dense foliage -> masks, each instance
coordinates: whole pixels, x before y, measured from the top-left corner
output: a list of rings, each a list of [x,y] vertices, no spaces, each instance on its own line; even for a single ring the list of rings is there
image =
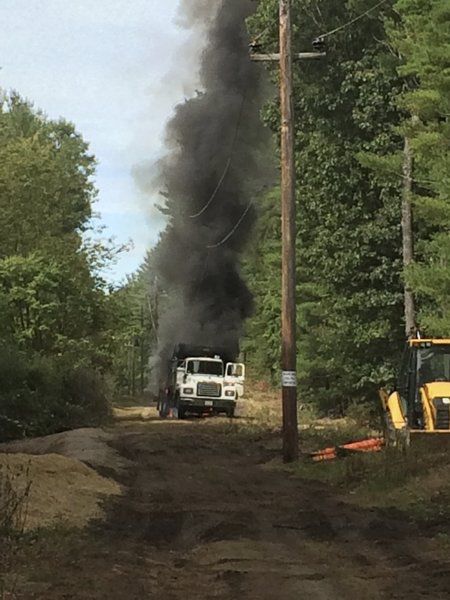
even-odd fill
[[[375,397],[376,386],[392,377],[403,339],[403,288],[401,228],[401,155],[405,131],[410,121],[409,113],[422,115],[420,127],[415,128],[414,146],[417,157],[417,179],[433,180],[432,199],[428,195],[417,204],[417,212],[428,220],[421,229],[428,248],[418,248],[423,259],[409,274],[415,292],[432,298],[432,303],[423,301],[422,324],[435,333],[444,333],[442,320],[448,319],[448,239],[445,225],[448,214],[448,99],[449,23],[447,2],[434,0],[387,2],[352,25],[345,25],[375,5],[371,0],[350,1],[337,4],[332,0],[297,0],[293,2],[294,51],[308,50],[314,37],[345,26],[327,39],[327,58],[318,63],[295,63],[296,159],[298,179],[298,367],[303,401],[314,401],[325,409],[345,406],[348,402]],[[279,360],[279,196],[277,190],[261,200],[261,219],[245,267],[257,298],[257,311],[248,328],[247,354],[259,374],[276,373]],[[264,32],[259,40],[265,50],[277,50],[277,0],[263,0],[249,25],[252,32]],[[277,133],[279,126],[278,101],[272,101],[263,114],[268,125]],[[369,164],[368,156],[389,157],[390,176]],[[425,190],[418,183],[416,192]]]
[[[293,0],[294,51],[309,50],[313,39],[327,32],[327,57],[319,61],[294,63],[294,98],[296,118],[297,215],[297,248],[298,366],[302,402],[311,402],[324,411],[341,411],[352,402],[374,400],[377,386],[392,379],[404,339],[403,293],[405,281],[415,294],[420,328],[433,335],[450,335],[450,8],[447,0],[389,0],[376,6],[373,0]],[[110,245],[88,240],[96,191],[93,182],[95,159],[71,123],[49,120],[15,94],[0,98],[0,440],[102,422],[108,414],[108,399],[113,392],[134,395],[147,390],[153,352],[157,341],[158,311],[168,299],[159,288],[153,265],[155,250],[148,254],[141,269],[119,289],[109,289],[99,273],[116,252]],[[242,266],[257,301],[254,315],[248,323],[243,350],[256,376],[279,378],[280,335],[280,188],[264,183],[259,199],[259,220]],[[413,153],[413,198],[415,261],[407,271],[403,271],[401,215],[403,149],[407,137]],[[278,51],[278,0],[261,0],[248,25],[264,51]],[[275,94],[261,116],[276,138],[279,133],[279,105]],[[267,67],[274,84],[278,79],[277,65]]]
[[[450,335],[450,129],[450,6],[447,0],[399,0],[396,4],[396,9],[402,18],[398,27],[391,26],[392,43],[399,53],[401,61],[400,74],[412,83],[399,100],[409,115],[403,126],[411,140],[415,159],[415,211],[418,228],[428,231],[428,235],[419,237],[417,247],[420,259],[407,275],[421,302],[420,321],[425,330],[434,335]]]
[[[155,341],[159,294],[152,275],[152,253],[148,255],[141,269],[119,288],[108,286],[101,275],[121,250],[109,240],[96,239],[92,208],[97,193],[93,183],[96,162],[86,143],[69,122],[49,120],[16,93],[2,96],[0,103],[0,440],[44,434],[87,425],[98,425],[108,417],[111,398],[115,395],[138,395],[147,389],[150,353]]]
[[[134,275],[128,279],[126,284],[112,293],[110,297],[110,314],[114,316],[110,337],[112,364],[116,388],[119,393],[133,396],[141,394],[149,390],[151,370],[151,357],[157,342],[157,331],[161,298],[161,293],[154,273],[153,262],[154,251],[150,251],[145,258],[142,265]]]
[[[108,414],[103,378],[109,358],[107,334],[110,320],[109,301],[96,267],[108,250],[88,243],[83,235],[90,226],[92,203],[96,193],[92,181],[96,160],[89,154],[87,145],[71,124],[64,121],[52,122],[16,95],[2,97],[0,105],[0,421],[0,439],[50,432],[80,425],[98,423]]]

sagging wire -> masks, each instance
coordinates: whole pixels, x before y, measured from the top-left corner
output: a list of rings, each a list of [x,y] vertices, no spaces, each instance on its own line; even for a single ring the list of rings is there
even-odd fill
[[[327,38],[347,28],[361,20],[383,5],[387,3],[388,0],[380,0],[379,2],[367,10],[357,16],[348,22],[326,33],[319,35],[316,41],[322,42]],[[249,204],[237,223],[229,233],[219,242],[215,244],[206,246],[209,249],[218,248],[227,242],[236,232],[252,207],[254,203],[253,199]],[[230,156],[222,176],[216,189],[208,202],[198,214],[192,216],[192,218],[198,217],[207,209],[214,199],[225,178],[231,163],[232,157]],[[256,46],[261,38],[268,30],[271,27],[269,26],[254,38],[253,38],[251,46]],[[238,121],[238,125],[236,129],[235,136],[233,143],[233,149],[236,140],[242,114],[242,106],[241,111]]]
[[[220,189],[225,178],[228,173],[231,164],[232,159],[231,155],[227,162],[223,173],[215,189],[207,203],[203,207],[199,212],[193,215],[189,215],[192,219],[200,217],[209,207],[214,200],[217,194]]]
[[[200,211],[190,216],[192,219],[200,217],[209,207],[212,204],[226,177],[230,168],[232,161],[235,147],[238,136],[243,113],[244,103],[245,105],[246,94],[243,94],[241,104],[233,138],[231,148],[230,155],[227,161],[225,168],[221,177],[216,187],[208,201],[202,208]]]
[[[388,0],[382,0],[364,12],[360,14],[348,22],[338,27],[333,30],[326,33],[320,35],[318,38],[323,40],[343,30],[369,15],[378,8],[388,2]]]
[[[261,48],[262,46],[260,43],[261,38],[272,28],[272,24],[270,22],[269,25],[261,32],[255,36],[252,36],[251,40],[249,44],[251,51],[255,52]],[[278,25],[278,20],[277,23]]]
[[[430,185],[438,185],[442,183],[437,180],[425,179],[421,179],[411,178],[411,181],[416,184],[426,187]],[[385,169],[384,171],[395,176],[400,179],[404,180],[404,174],[393,170],[394,169]]]
[[[320,35],[313,41],[313,46],[324,42],[325,39],[347,28],[361,20],[375,11],[375,10],[388,2],[388,0],[380,0],[379,2],[367,10],[360,14],[355,17],[346,23],[330,31]],[[251,42],[250,47],[257,50],[260,46],[259,41],[264,35],[272,26],[270,23],[263,31],[254,37],[253,37]]]
[[[205,246],[209,249],[217,248],[221,246],[227,242],[235,233],[238,229],[242,223],[252,207],[254,203],[254,200],[252,200],[247,207],[242,215],[239,220],[230,232],[219,242],[215,244]]]

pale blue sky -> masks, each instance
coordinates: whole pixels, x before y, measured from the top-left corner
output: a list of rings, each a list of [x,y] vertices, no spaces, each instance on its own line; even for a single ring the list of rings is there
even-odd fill
[[[99,200],[95,208],[101,215],[101,223],[107,226],[106,234],[115,236],[119,243],[133,239],[134,249],[121,260],[109,277],[118,281],[138,266],[147,248],[154,243],[163,224],[151,202],[159,200],[135,184],[132,172],[136,165],[145,165],[143,172],[151,170],[151,166],[163,153],[162,135],[165,123],[175,104],[191,93],[195,83],[195,53],[186,31],[175,25],[178,0],[53,0],[0,0],[0,88],[7,90],[14,89],[31,100],[51,118],[63,117],[73,122],[90,145],[99,162],[97,180]]]

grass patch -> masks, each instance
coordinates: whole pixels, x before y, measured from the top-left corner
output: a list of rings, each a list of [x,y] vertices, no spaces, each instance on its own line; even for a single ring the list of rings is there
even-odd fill
[[[329,418],[321,419],[308,406],[299,412],[301,460],[293,466],[284,466],[291,474],[306,480],[320,481],[334,489],[348,501],[359,506],[398,510],[410,518],[433,528],[434,534],[444,541],[450,539],[448,527],[450,520],[450,462],[448,449],[450,440],[422,437],[413,440],[412,446],[408,450],[385,449],[379,453],[355,454],[327,462],[315,463],[310,460],[310,453],[326,448],[381,435],[376,418],[366,407],[350,406],[348,417],[333,419]],[[251,418],[230,424],[230,433],[253,440],[281,438],[281,417],[279,393],[256,393],[250,399],[248,414]]]
[[[446,448],[433,448],[432,444],[428,446],[428,440],[421,440],[422,443],[402,451],[395,449],[385,449],[379,453],[356,454],[321,463],[314,463],[306,457],[290,469],[296,476],[325,483],[334,488],[351,502],[366,507],[387,508],[399,510],[412,519],[434,527],[437,534],[446,534],[450,515],[450,462]],[[335,429],[309,433],[311,439],[324,442],[324,447],[334,440],[333,446],[348,440],[347,435],[353,431],[345,428],[336,435]]]
[[[27,508],[31,485],[28,468],[24,467],[18,471],[14,471],[7,465],[0,465],[0,589],[0,599],[13,598],[17,585],[17,576],[16,569],[20,553],[23,547],[23,537],[27,514]]]

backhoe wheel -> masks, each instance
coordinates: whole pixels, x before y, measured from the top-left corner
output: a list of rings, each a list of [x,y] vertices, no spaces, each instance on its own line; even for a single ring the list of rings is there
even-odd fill
[[[226,413],[228,418],[232,419],[233,418],[235,417],[235,410],[234,408],[232,409],[228,409]]]

